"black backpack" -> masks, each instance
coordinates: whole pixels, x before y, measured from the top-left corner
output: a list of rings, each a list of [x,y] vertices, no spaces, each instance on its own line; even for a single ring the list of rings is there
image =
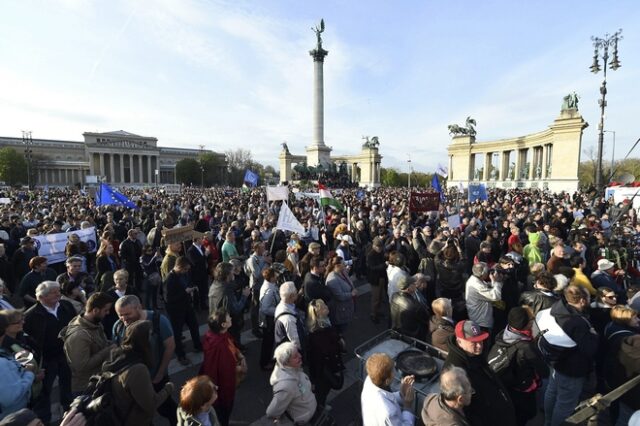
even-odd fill
[[[515,385],[517,380],[517,376],[516,372],[517,366],[515,361],[518,350],[517,342],[512,344],[506,343],[500,340],[497,340],[489,352],[488,357],[488,363],[489,367],[494,373],[503,383],[507,387],[511,387]]]
[[[77,410],[85,415],[88,426],[100,426],[123,425],[126,419],[121,418],[116,411],[113,393],[113,381],[123,372],[135,364],[128,364],[113,372],[103,372],[90,377],[88,386],[79,396],[75,398],[71,406],[77,408]]]

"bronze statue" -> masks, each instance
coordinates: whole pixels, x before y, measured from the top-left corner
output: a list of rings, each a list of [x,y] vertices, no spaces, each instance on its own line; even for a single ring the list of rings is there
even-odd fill
[[[579,96],[575,93],[577,92],[574,92],[567,95],[563,98],[562,110],[564,110],[573,109],[578,110],[578,106]]]
[[[362,136],[362,137],[365,141],[362,146],[364,148],[377,148],[379,145],[379,139],[376,135],[370,139],[369,140],[369,136]]]
[[[288,146],[286,142],[283,142],[281,145],[284,152],[288,154],[289,152]]]
[[[320,25],[315,27],[310,28],[315,32],[317,39],[317,48],[318,50],[322,50],[322,40],[321,35],[323,31],[324,33],[325,27],[324,21],[325,20],[321,19]]]
[[[476,132],[475,127],[477,125],[476,120],[468,116],[465,123],[466,127],[462,127],[456,124],[448,125],[449,134],[455,136],[467,135],[471,136],[475,136]]]

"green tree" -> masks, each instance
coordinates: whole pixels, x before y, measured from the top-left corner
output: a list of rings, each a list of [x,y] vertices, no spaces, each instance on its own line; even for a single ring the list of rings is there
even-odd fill
[[[251,169],[254,163],[252,157],[251,151],[247,149],[239,148],[237,149],[224,151],[227,159],[227,165],[229,173],[229,183],[234,186],[241,186],[243,183],[244,175],[247,169]]]
[[[0,149],[0,180],[2,180],[8,185],[26,184],[28,180],[27,169],[27,163],[24,157],[14,149],[9,147]]]
[[[382,185],[392,187],[400,185],[400,176],[398,172],[395,168],[381,168],[380,175]]]
[[[199,168],[201,165],[204,169],[204,186],[209,187],[215,185],[219,185],[224,183],[225,172],[223,166],[224,166],[224,162],[219,155],[207,152],[200,155],[199,160]]]
[[[190,158],[186,158],[181,160],[176,163],[176,178],[177,182],[183,184],[188,185],[199,186],[201,182],[201,173],[200,164],[197,160]]]

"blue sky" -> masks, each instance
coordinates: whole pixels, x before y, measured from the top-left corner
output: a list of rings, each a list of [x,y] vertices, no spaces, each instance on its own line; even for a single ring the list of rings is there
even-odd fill
[[[313,62],[308,53],[316,41],[310,28],[325,18],[324,48],[330,52],[325,61],[325,142],[341,155],[358,153],[364,135],[380,137],[383,166],[406,169],[409,157],[415,170],[430,172],[440,163],[446,164],[447,124],[463,123],[468,114],[477,120],[478,141],[518,136],[546,129],[559,114],[563,96],[575,90],[580,96],[579,110],[590,124],[583,136],[583,149],[596,145],[599,87],[602,76],[589,73],[593,51],[590,37],[623,28],[623,39],[619,45],[622,68],[608,75],[608,104],[605,128],[616,131],[616,158],[623,158],[640,134],[636,127],[640,94],[640,4],[636,1],[408,1],[349,1],[80,0],[3,1],[0,18],[0,134],[4,136],[21,136],[21,130],[32,130],[34,138],[81,140],[83,131],[123,130],[158,138],[161,145],[195,148],[202,144],[218,152],[241,147],[251,149],[256,160],[276,166],[282,140],[295,153],[302,153],[312,138],[312,96]],[[611,134],[605,134],[605,159],[611,158]]]

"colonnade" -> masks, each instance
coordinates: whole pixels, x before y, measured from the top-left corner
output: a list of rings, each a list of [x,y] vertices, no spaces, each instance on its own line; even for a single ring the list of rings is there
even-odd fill
[[[547,179],[551,177],[551,160],[553,156],[553,143],[546,143],[542,145],[523,148],[494,151],[475,152],[470,154],[469,181],[502,181]],[[453,156],[450,156],[449,171],[453,165]]]
[[[58,185],[63,185],[70,186],[79,183],[81,184],[85,182],[85,177],[89,172],[88,170],[75,168],[52,168],[44,166],[46,167],[38,167],[35,171],[36,185],[43,185],[49,184]]]
[[[120,184],[131,183],[146,183],[150,184],[155,183],[155,170],[159,169],[158,164],[158,155],[150,155],[115,153],[94,152],[90,154],[90,175],[106,176],[106,181],[110,183]]]

